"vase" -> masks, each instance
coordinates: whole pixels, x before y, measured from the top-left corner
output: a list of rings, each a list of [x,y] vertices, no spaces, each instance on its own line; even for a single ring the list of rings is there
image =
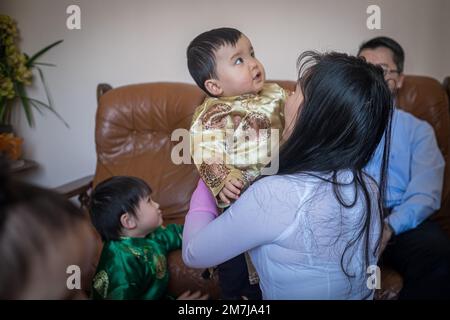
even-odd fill
[[[0,153],[4,153],[10,160],[15,161],[21,158],[22,154],[22,149],[23,139],[18,137],[14,135],[13,129],[11,125],[0,124]]]

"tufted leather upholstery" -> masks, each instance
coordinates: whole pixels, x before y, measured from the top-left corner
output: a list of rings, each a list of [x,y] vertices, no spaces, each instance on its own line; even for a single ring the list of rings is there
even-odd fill
[[[171,150],[179,141],[171,142],[171,133],[178,128],[188,129],[195,109],[203,100],[205,96],[195,85],[180,83],[149,83],[124,86],[109,91],[100,97],[97,111],[95,136],[97,156],[97,162],[94,185],[114,175],[128,175],[140,177],[147,181],[154,191],[153,197],[161,205],[165,223],[182,223],[189,206],[190,197],[199,178],[194,165],[185,164],[176,165],[171,162]],[[417,116],[430,122],[435,129],[440,146],[447,161],[449,152],[449,121],[447,96],[441,85],[435,80],[423,77],[408,76],[398,99],[400,105]],[[176,296],[187,289],[209,292],[212,298],[219,298],[216,272],[209,280],[202,277],[203,270],[189,269],[182,262],[179,249],[169,255],[170,282],[168,290]],[[383,288],[390,288],[394,294],[401,288],[401,279],[393,270],[382,272],[382,280]],[[445,209],[437,215],[441,223],[446,226],[450,234],[449,212],[450,200],[448,183],[450,177],[447,169],[444,197]],[[295,81],[275,81],[290,91],[295,88]]]

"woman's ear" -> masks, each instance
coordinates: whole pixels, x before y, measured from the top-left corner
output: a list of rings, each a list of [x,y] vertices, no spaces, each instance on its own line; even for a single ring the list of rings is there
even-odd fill
[[[216,96],[217,97],[222,95],[223,91],[223,90],[220,85],[220,83],[218,80],[214,79],[208,79],[210,80],[206,80],[204,84],[207,90],[212,96]]]
[[[123,228],[126,229],[130,230],[135,229],[137,225],[136,222],[136,218],[132,215],[126,212],[120,216],[120,221]]]

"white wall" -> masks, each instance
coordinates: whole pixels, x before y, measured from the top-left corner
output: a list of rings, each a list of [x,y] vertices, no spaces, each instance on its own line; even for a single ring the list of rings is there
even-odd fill
[[[449,72],[450,58],[450,1],[442,0],[444,3],[441,20],[442,21],[441,32],[441,38],[446,47],[443,52],[442,61],[447,64],[443,68],[443,72],[441,72],[442,76],[450,76]]]
[[[36,113],[36,129],[29,129],[23,116],[16,129],[25,139],[25,156],[41,163],[41,169],[29,175],[27,179],[45,186],[53,187],[93,172],[95,167],[94,122],[96,106],[95,89],[98,82],[106,82],[115,86],[139,82],[164,81],[181,81],[192,82],[186,68],[185,50],[190,40],[199,33],[215,27],[232,26],[241,29],[252,40],[257,56],[264,62],[269,79],[295,79],[295,64],[298,54],[307,49],[344,51],[354,54],[362,41],[378,35],[395,37],[404,47],[407,54],[406,73],[430,75],[440,80],[450,73],[450,6],[448,0],[276,0],[191,0],[187,1],[179,0],[1,0],[0,12],[10,15],[16,19],[22,36],[21,47],[26,53],[33,53],[55,40],[64,39],[64,43],[47,54],[43,60],[57,64],[56,68],[45,69],[45,73],[58,111],[70,124],[70,130],[49,113],[43,117]],[[379,4],[382,11],[382,31],[369,31],[366,26],[366,7],[371,4]],[[69,31],[66,27],[66,7],[74,3],[81,7],[82,29]],[[37,97],[42,97],[42,88],[38,86],[29,92]]]

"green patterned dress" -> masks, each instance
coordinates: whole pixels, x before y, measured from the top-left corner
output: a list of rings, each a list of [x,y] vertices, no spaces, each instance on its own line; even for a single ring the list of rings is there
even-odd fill
[[[166,291],[168,283],[168,274],[166,256],[171,250],[175,250],[181,248],[183,226],[172,224],[165,227],[160,227],[150,234],[145,238],[137,238],[123,237],[119,240],[105,242],[100,259],[92,285],[92,299],[114,299],[118,300],[127,299],[160,299],[169,298]]]

